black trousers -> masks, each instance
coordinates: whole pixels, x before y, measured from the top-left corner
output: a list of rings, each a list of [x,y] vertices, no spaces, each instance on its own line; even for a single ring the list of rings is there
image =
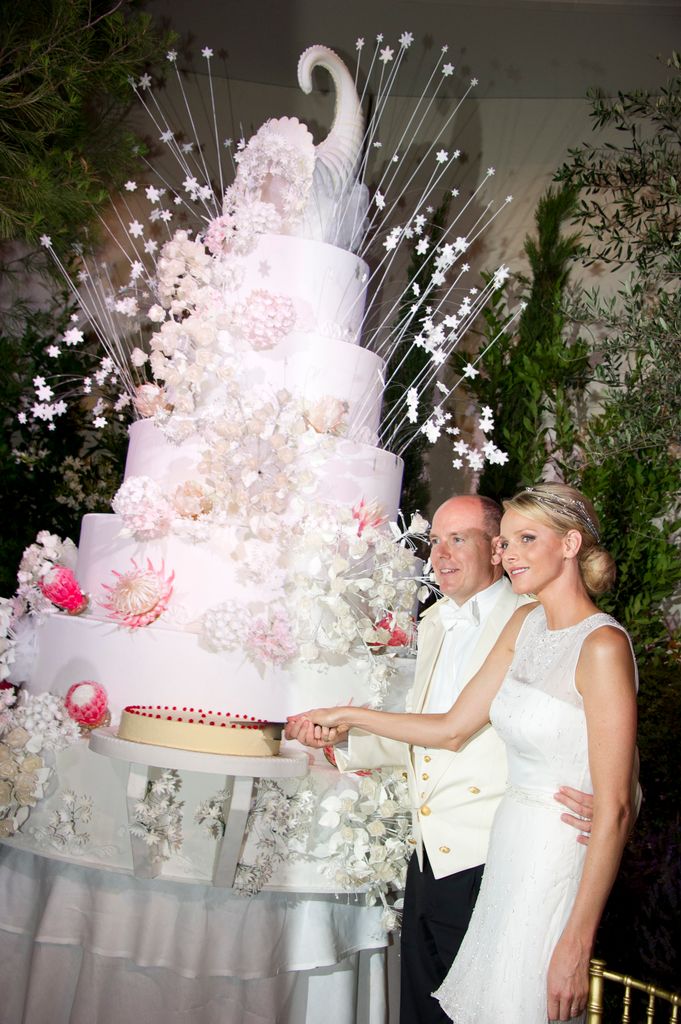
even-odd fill
[[[436,880],[424,850],[424,868],[420,871],[416,854],[412,856],[408,869],[405,890],[401,944],[400,1024],[450,1024],[448,1017],[431,994],[443,981],[458,951],[469,923],[481,883],[484,865],[465,870]]]

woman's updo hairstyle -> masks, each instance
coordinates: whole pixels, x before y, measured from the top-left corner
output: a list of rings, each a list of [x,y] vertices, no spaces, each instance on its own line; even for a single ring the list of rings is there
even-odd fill
[[[563,483],[541,483],[518,492],[513,498],[503,502],[503,508],[543,522],[563,537],[569,530],[578,530],[583,538],[577,559],[583,582],[588,592],[595,597],[611,589],[616,579],[616,567],[611,555],[600,544],[600,524],[591,501],[577,489]]]

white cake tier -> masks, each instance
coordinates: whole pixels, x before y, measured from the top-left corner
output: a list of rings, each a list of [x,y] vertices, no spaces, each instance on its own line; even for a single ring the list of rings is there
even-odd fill
[[[367,501],[376,500],[388,518],[394,518],[399,507],[403,462],[399,457],[382,449],[340,438],[331,438],[329,451],[322,466],[316,470],[317,484],[310,498],[350,507],[363,498]],[[148,476],[169,492],[185,482],[202,478],[198,468],[206,443],[198,437],[185,441],[180,445],[171,444],[151,420],[140,420],[130,426],[130,439],[125,470],[125,479],[135,476]]]
[[[234,557],[239,540],[237,528],[230,527],[213,527],[209,538],[198,543],[173,534],[158,539],[141,541],[121,536],[122,522],[119,516],[104,514],[88,514],[83,518],[79,544],[76,572],[81,588],[91,597],[87,615],[110,622],[107,611],[99,603],[107,600],[103,584],[111,585],[116,581],[113,572],[125,573],[132,569],[132,559],[141,567],[145,567],[148,559],[157,571],[164,567],[166,577],[174,572],[173,591],[167,611],[148,628],[200,630],[199,620],[208,609],[226,601],[235,601],[241,604],[266,600],[270,595],[263,593],[263,584],[247,586],[243,581],[244,569]]]
[[[311,708],[349,702],[366,703],[368,691],[368,682],[363,668],[347,662],[335,666],[317,667],[300,663],[284,668],[254,664],[241,652],[209,652],[194,633],[148,627],[133,631],[85,615],[75,618],[59,613],[49,617],[39,631],[35,669],[27,689],[34,693],[49,691],[63,697],[74,682],[92,679],[102,684],[108,692],[113,723],[117,724],[122,709],[129,704],[189,705],[232,714],[246,714],[276,722],[284,722],[288,715]]]
[[[348,405],[342,421],[343,432],[351,437],[359,434],[366,439],[378,432],[383,392],[383,360],[374,353],[357,345],[314,333],[308,334],[295,330],[273,348],[260,351],[251,350],[244,352],[240,358],[239,372],[246,388],[258,388],[268,384],[273,393],[283,389],[302,402],[307,411],[315,412],[317,403],[325,403],[334,398]]]
[[[364,312],[369,269],[365,261],[348,251],[325,243],[284,235],[263,234],[259,236],[255,248],[243,259],[243,277],[232,297],[246,299],[251,292],[262,290],[288,298],[293,302],[296,313],[296,327],[300,330],[329,336],[358,343]]]

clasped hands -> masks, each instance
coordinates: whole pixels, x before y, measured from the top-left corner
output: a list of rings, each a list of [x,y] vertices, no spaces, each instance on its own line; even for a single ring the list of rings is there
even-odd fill
[[[298,715],[289,716],[285,729],[285,737],[290,740],[297,740],[303,745],[317,749],[337,742],[346,736],[350,727],[347,721],[347,712],[351,709],[344,707],[335,707],[311,710]]]

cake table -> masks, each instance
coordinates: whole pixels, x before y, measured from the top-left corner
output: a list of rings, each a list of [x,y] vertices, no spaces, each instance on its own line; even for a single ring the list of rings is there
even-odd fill
[[[231,889],[254,778],[300,778],[308,773],[308,757],[300,751],[284,750],[278,757],[254,758],[201,754],[121,741],[107,729],[94,731],[84,757],[91,773],[104,766],[116,769],[129,808],[140,798],[150,778],[168,765],[179,771],[185,781],[228,776],[225,838],[216,845],[212,882],[164,876],[140,843],[131,839],[132,857],[127,870],[85,851],[83,856],[42,849],[17,835],[0,852],[0,1024],[125,1024],[132,1019],[148,1024],[382,1024],[396,1018],[388,997],[388,975],[397,962],[388,956],[390,941],[381,924],[381,907],[365,905],[361,897],[328,892],[262,891],[249,898]],[[328,770],[313,764],[312,775]]]

